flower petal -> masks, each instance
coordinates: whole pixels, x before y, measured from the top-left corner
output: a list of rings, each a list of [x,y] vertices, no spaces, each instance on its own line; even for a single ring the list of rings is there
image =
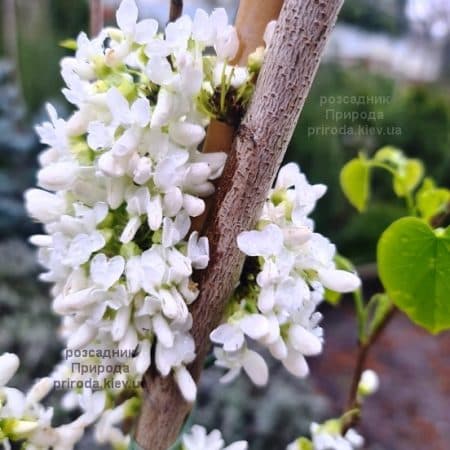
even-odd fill
[[[270,224],[261,231],[249,231],[243,232],[238,235],[237,241],[239,249],[248,256],[269,256],[278,254],[281,250],[283,243],[283,234],[280,228],[276,225]]]
[[[361,281],[358,276],[353,273],[347,271],[341,270],[329,269],[331,270],[320,270],[318,274],[319,275],[319,279],[324,286],[329,289],[334,291],[343,293],[352,292],[359,288],[361,284]]]
[[[123,0],[120,5],[116,13],[116,17],[117,23],[119,27],[123,32],[128,33],[133,33],[135,28],[138,17],[138,9],[134,0]]]
[[[266,385],[268,381],[269,375],[268,367],[263,357],[254,351],[250,350],[247,350],[243,358],[243,367],[245,371],[254,384],[258,386],[262,386]]]

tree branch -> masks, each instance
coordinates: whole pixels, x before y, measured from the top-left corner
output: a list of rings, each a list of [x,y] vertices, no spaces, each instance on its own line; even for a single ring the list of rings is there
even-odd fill
[[[200,294],[192,309],[194,324],[192,331],[196,344],[197,358],[190,368],[195,380],[199,378],[205,356],[210,348],[209,335],[221,320],[225,306],[238,280],[244,259],[236,244],[237,235],[242,231],[253,228],[286,150],[320,62],[320,58],[335,21],[344,0],[286,0],[283,7],[273,39],[269,47],[252,102],[234,140],[232,151],[218,185],[217,196],[206,228],[211,250],[211,257],[208,269],[198,274]],[[191,407],[182,398],[171,376],[163,379],[153,371],[146,375],[144,383],[145,393],[141,414],[137,424],[136,439],[139,445],[146,450],[166,450],[175,439]]]
[[[104,9],[103,0],[89,0],[90,16],[90,36],[93,37],[97,36],[102,29],[104,25]]]
[[[359,342],[358,351],[350,389],[349,396],[347,403],[346,411],[350,411],[360,407],[358,403],[358,389],[362,374],[366,366],[368,356],[370,351],[384,331],[394,316],[397,310],[393,305],[389,312],[385,316],[383,320],[375,331],[366,342]],[[343,433],[356,424],[359,420],[360,414],[353,414],[344,425]]]
[[[253,0],[240,0],[239,7],[237,13],[235,26],[239,39],[239,48],[231,64],[246,67],[249,55],[259,47],[264,45],[264,33],[269,22],[278,19],[284,0],[265,0],[263,9],[260,3]],[[202,151],[205,153],[214,152],[224,152],[230,154],[236,131],[235,127],[227,123],[216,120],[212,120],[208,128]],[[192,219],[192,229],[201,232],[210,213],[212,205],[215,200],[215,195],[205,199],[205,210],[203,214],[197,217]]]
[[[177,20],[182,14],[183,10],[183,0],[170,0],[169,22],[173,22]]]

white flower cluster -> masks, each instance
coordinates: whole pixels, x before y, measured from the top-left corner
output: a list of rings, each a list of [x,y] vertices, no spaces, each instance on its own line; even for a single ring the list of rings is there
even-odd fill
[[[117,12],[118,28],[105,29],[92,41],[83,33],[78,37],[75,57],[62,59],[62,74],[67,86],[62,92],[77,109],[67,121],[57,117],[54,107],[48,106],[51,121],[37,128],[43,143],[50,147],[40,155],[39,188],[30,190],[25,195],[29,215],[44,224],[46,234],[31,237],[31,242],[38,246],[40,263],[48,269],[41,279],[53,283],[54,310],[63,317],[62,331],[68,348],[74,350],[95,349],[137,353],[133,358],[113,358],[108,362],[91,359],[83,362],[129,366],[131,380],[139,380],[152,362],[164,377],[173,372],[185,398],[192,402],[196,395],[195,384],[185,366],[195,358],[194,342],[189,332],[192,322],[188,307],[197,297],[198,289],[191,279],[192,269],[203,269],[208,265],[209,251],[207,239],[194,232],[189,234],[191,218],[201,215],[205,206],[203,198],[213,194],[214,187],[211,181],[220,176],[225,160],[224,153],[201,153],[196,149],[204,138],[209,118],[197,101],[201,90],[205,96],[217,87],[215,79],[216,67],[223,71],[238,49],[236,29],[229,25],[225,9],[217,9],[210,16],[199,9],[193,20],[185,15],[159,33],[156,21],[150,19],[138,22],[138,11],[134,0],[123,0]],[[204,55],[206,47],[215,49],[215,56]],[[248,80],[241,74],[239,84]],[[92,378],[92,371],[84,376]]]
[[[246,441],[239,441],[225,447],[225,443],[219,430],[214,430],[208,434],[205,428],[195,424],[191,429],[189,433],[184,434],[182,438],[182,450],[247,450],[248,446]]]
[[[27,440],[26,450],[42,450],[50,448],[54,450],[72,450],[75,444],[83,435],[85,428],[97,420],[103,410],[105,403],[105,392],[92,393],[87,391],[80,397],[80,405],[84,411],[77,419],[70,423],[56,427],[52,427],[51,422],[53,415],[53,408],[46,408],[40,402],[46,397],[53,387],[53,381],[49,378],[44,378],[36,382],[26,394],[17,389],[6,386],[19,367],[19,359],[15,354],[5,353],[0,358],[0,446],[7,450],[11,450],[10,441]]]
[[[243,368],[255,384],[264,385],[268,379],[268,370],[264,359],[247,345],[246,338],[254,340],[266,347],[274,357],[282,362],[286,369],[296,376],[303,377],[308,374],[308,366],[304,356],[318,355],[322,350],[322,330],[318,325],[322,315],[315,310],[323,298],[325,288],[340,292],[354,291],[360,284],[359,278],[353,273],[336,269],[334,263],[335,247],[328,239],[313,231],[314,224],[308,216],[313,210],[317,201],[326,191],[325,185],[310,185],[295,163],[290,163],[281,169],[274,187],[269,194],[256,230],[241,233],[238,237],[238,245],[241,251],[254,260],[256,266],[244,282],[248,285],[238,288],[230,305],[226,321],[211,333],[211,340],[222,347],[215,347],[216,365],[230,369],[221,381],[231,381]]]
[[[313,422],[310,427],[311,433],[311,441],[303,439],[302,438],[288,445],[286,450],[303,450],[307,449],[314,450],[354,450],[361,449],[364,444],[364,439],[356,430],[350,429],[343,435],[341,434],[340,427],[335,427],[335,421],[330,421],[322,425]]]

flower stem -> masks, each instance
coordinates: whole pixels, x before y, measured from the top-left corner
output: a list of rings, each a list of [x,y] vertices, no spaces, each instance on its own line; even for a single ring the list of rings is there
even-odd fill
[[[396,311],[396,309],[393,305],[387,312],[379,326],[377,327],[367,339],[359,342],[356,364],[353,373],[351,386],[349,396],[347,403],[346,411],[353,410],[360,407],[358,400],[358,388],[361,376],[366,366],[366,363],[371,349],[383,332],[393,317]],[[359,419],[359,415],[353,415],[344,425],[344,432],[357,423]]]
[[[358,338],[361,343],[365,338],[364,334],[365,332],[367,315],[365,310],[364,301],[362,294],[362,289],[358,289],[352,293],[353,295],[358,325]]]

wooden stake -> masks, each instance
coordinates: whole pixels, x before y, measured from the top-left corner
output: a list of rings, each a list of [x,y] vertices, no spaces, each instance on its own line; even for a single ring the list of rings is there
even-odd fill
[[[103,0],[89,0],[90,16],[90,37],[96,37],[103,28],[104,26],[104,9]]]
[[[281,10],[284,0],[266,0],[263,8],[258,1],[252,0],[241,0],[237,14],[235,27],[239,38],[239,49],[234,59],[230,64],[241,66],[246,66],[249,55],[259,47],[264,45],[263,37],[267,24],[271,21],[277,19]],[[206,137],[203,148],[203,153],[218,152],[224,152],[229,156],[236,130],[233,126],[216,120],[212,120],[208,128]],[[215,195],[205,200],[205,211],[201,216],[197,217],[192,220],[192,229],[201,232],[208,218]]]
[[[256,0],[241,0],[237,14],[235,26],[239,37],[240,45],[239,49],[234,59],[231,63],[238,65],[245,66],[249,55],[257,48],[264,45],[263,37],[266,27],[269,22],[278,19],[284,0],[264,0],[264,2]]]

